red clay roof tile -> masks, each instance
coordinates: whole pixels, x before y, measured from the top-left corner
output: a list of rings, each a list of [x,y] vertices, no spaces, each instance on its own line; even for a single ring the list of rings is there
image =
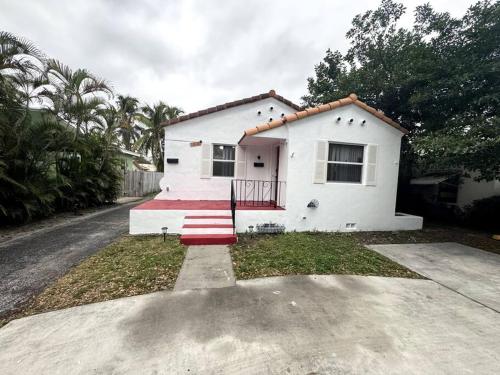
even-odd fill
[[[399,130],[405,134],[409,132],[399,124],[385,115],[383,112],[379,111],[363,102],[359,100],[356,94],[352,93],[347,97],[336,101],[320,105],[316,107],[308,108],[302,111],[287,115],[281,120],[277,120],[251,128],[245,130],[242,139],[246,136],[254,135],[261,132],[283,125],[288,122],[299,120],[303,118],[350,104],[354,104],[363,109],[369,112],[389,125]]]
[[[163,126],[166,126],[176,124],[180,122],[199,117],[207,114],[212,113],[237,106],[254,102],[271,97],[291,107],[297,111],[299,111],[303,108],[284,98],[280,95],[276,94],[275,90],[270,90],[269,92],[238,100],[219,105],[195,112],[180,116],[174,119],[169,120],[162,123]]]

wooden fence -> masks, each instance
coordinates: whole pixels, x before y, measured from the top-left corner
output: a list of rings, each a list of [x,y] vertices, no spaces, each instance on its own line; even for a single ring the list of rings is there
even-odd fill
[[[123,180],[122,189],[122,196],[144,196],[151,193],[158,192],[161,190],[159,184],[160,180],[163,176],[162,172],[131,171],[130,171],[125,171]]]

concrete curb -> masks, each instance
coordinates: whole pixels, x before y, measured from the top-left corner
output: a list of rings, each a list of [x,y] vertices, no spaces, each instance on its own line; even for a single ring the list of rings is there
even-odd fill
[[[111,212],[124,207],[134,205],[140,202],[151,199],[152,198],[141,198],[127,203],[117,204],[113,207],[107,209],[103,209],[96,212],[91,213],[71,219],[66,221],[49,227],[37,229],[25,234],[20,235],[1,243],[0,244],[0,250],[10,244],[20,240],[25,239],[34,235],[51,231],[55,229],[74,224],[87,219]]]

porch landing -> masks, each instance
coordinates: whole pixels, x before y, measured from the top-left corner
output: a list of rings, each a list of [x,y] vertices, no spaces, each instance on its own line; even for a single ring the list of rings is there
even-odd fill
[[[160,200],[153,199],[137,206],[132,209],[134,210],[230,210],[230,200]],[[267,202],[251,201],[246,201],[244,206],[238,203],[237,204],[236,210],[284,210],[284,207],[274,207]]]
[[[187,244],[200,244],[206,240],[204,237],[209,234],[216,235],[207,244],[227,244],[235,241],[234,231],[231,215],[230,200],[159,200],[155,199],[141,204],[130,210],[130,234],[162,234],[162,227],[167,227],[169,234],[182,234]],[[285,223],[287,211],[281,207],[266,206],[260,205],[256,202],[249,206],[247,201],[246,206],[238,205],[236,212],[235,219],[236,233],[247,232],[249,227],[268,222]]]

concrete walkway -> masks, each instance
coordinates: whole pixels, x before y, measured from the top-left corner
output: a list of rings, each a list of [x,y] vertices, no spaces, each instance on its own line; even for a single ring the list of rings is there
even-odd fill
[[[388,245],[372,245],[368,247],[397,262],[449,288],[500,313],[500,255],[484,251],[457,243],[449,243],[406,244]]]
[[[38,374],[259,374],[500,374],[500,315],[430,280],[425,280],[337,275],[333,276],[295,276],[238,281],[235,287],[156,293],[76,307],[12,321],[0,330],[0,371],[1,375]]]
[[[234,286],[236,282],[234,275],[231,258],[228,247],[224,245],[206,245],[202,246],[192,246],[188,247],[187,253],[174,288],[175,291],[209,288],[220,288]]]
[[[77,218],[66,223],[62,223],[50,228],[45,228],[36,232],[0,244],[0,316],[5,315],[14,310],[67,272],[69,268],[80,262],[128,231],[129,211],[131,207],[138,203],[128,203]]]

